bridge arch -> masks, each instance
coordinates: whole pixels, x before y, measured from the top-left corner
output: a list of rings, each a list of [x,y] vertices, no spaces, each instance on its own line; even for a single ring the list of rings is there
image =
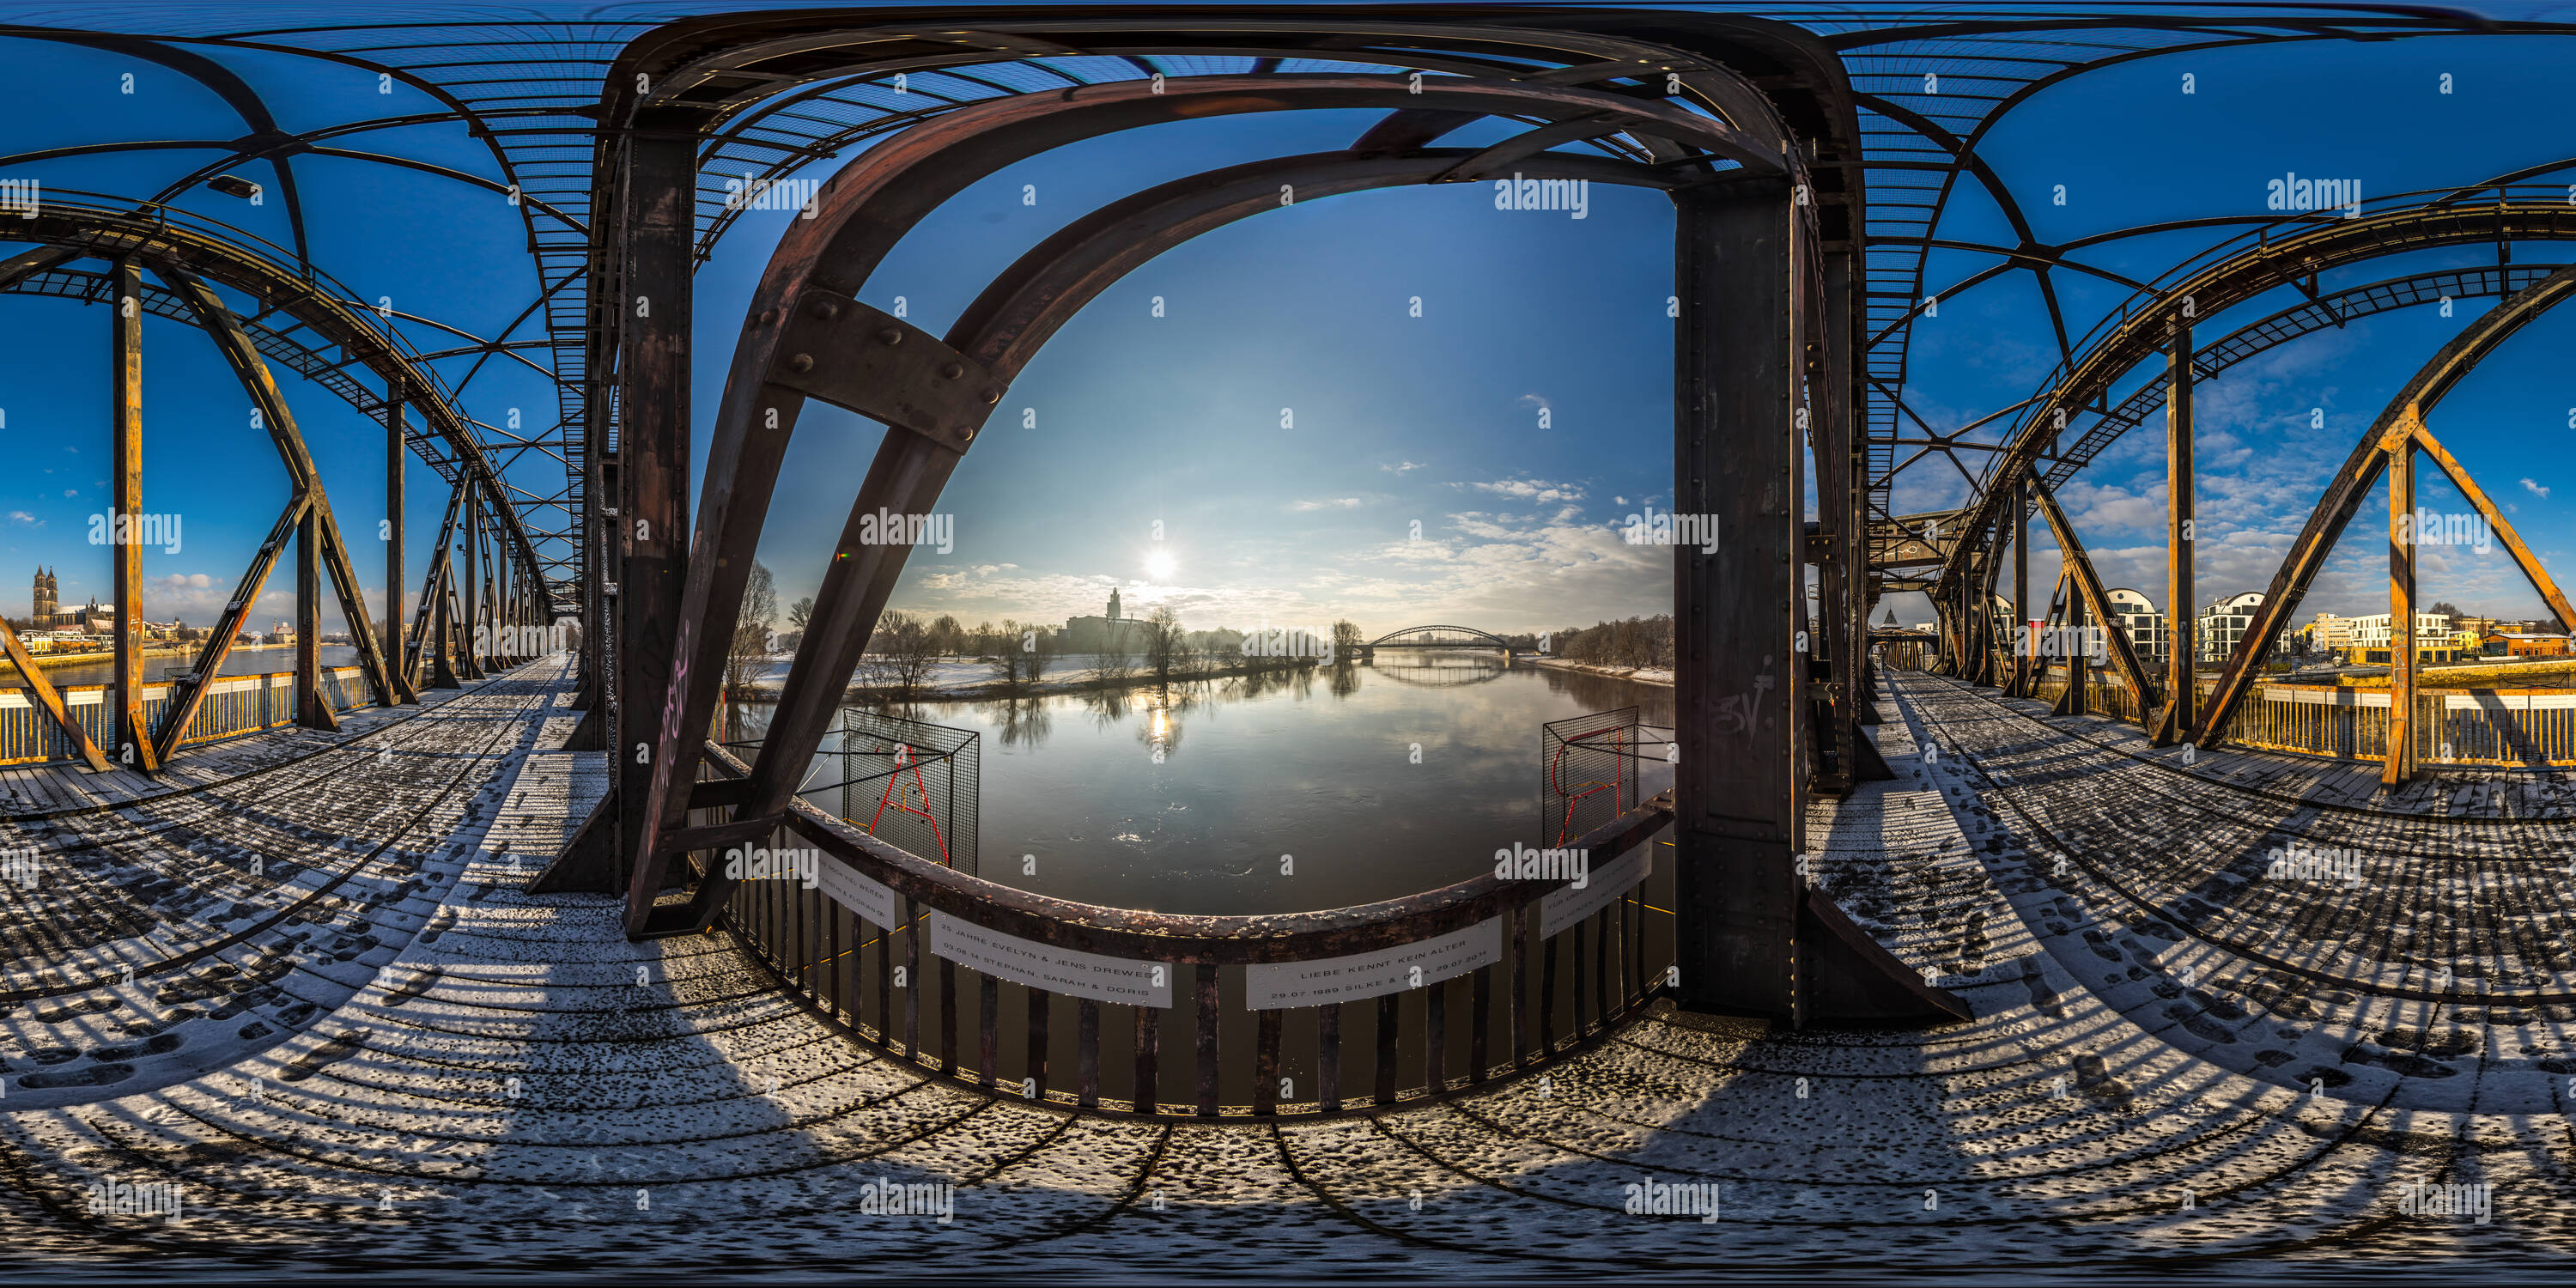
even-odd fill
[[[686,905],[659,899],[677,856],[772,833],[792,809],[796,784],[909,553],[843,533],[755,761],[731,782],[702,778],[724,649],[797,414],[814,397],[890,426],[851,513],[918,512],[934,502],[1038,340],[1154,248],[1275,204],[1282,172],[1335,191],[1524,174],[1594,178],[1673,190],[1679,225],[1675,257],[1678,439],[1697,460],[1678,505],[1740,513],[1747,536],[1729,559],[1777,579],[1719,577],[1705,551],[1676,551],[1678,583],[1702,600],[1684,631],[1739,640],[1688,683],[1769,692],[1767,774],[1748,777],[1686,767],[1678,794],[1707,808],[1742,794],[1746,816],[1779,817],[1779,836],[1744,855],[1721,887],[1707,865],[1680,865],[1703,905],[1684,978],[1698,1003],[1779,1013],[1956,1019],[1965,1007],[1865,940],[1817,930],[1840,920],[1751,914],[1749,899],[1815,903],[1793,877],[1788,832],[1804,682],[1757,684],[1757,673],[1795,676],[1794,555],[1805,548],[1794,488],[1739,498],[1760,471],[1802,476],[1790,410],[1812,396],[1826,425],[1846,426],[1856,383],[1826,351],[1857,314],[1856,240],[1825,242],[1815,192],[1855,193],[1833,147],[1814,176],[1774,110],[1716,55],[1676,54],[1672,70],[1700,111],[1592,86],[1639,73],[1596,58],[1543,78],[1487,64],[1439,79],[1329,73],[1173,77],[1028,93],[951,108],[877,144],[832,179],[811,219],[791,224],[754,294],[720,405],[685,562],[676,546],[628,551],[621,631],[638,674],[621,673],[620,744],[637,741],[639,770],[622,769],[608,878],[626,894],[628,935],[646,939],[704,928],[726,907],[731,883],[716,869],[685,873]],[[1143,193],[1048,241],[987,290],[943,339],[869,307],[856,297],[896,241],[950,196],[1004,165],[1073,141],[1181,117],[1356,106],[1391,113],[1344,153],[1256,162]],[[611,76],[600,119],[640,127],[621,171],[628,221],[626,290],[655,293],[656,320],[619,319],[632,364],[624,407],[686,406],[685,320],[687,230],[688,129],[774,91],[780,78],[756,67],[708,72],[706,31],[690,31],[695,47],[658,46],[666,76]],[[1786,89],[1819,145],[1851,139],[1848,93],[1823,62],[1793,58],[1817,80]],[[651,422],[621,425],[625,479],[662,515],[686,510],[652,471]],[[1471,122],[1491,118],[1532,127],[1485,149],[1433,151],[1427,145]],[[1556,145],[1604,138],[1609,160],[1555,154]],[[731,819],[691,827],[691,810],[721,797]],[[1457,26],[1419,34],[1490,45],[1493,33]],[[1155,41],[1130,30],[1120,48],[1150,51]],[[1855,211],[1837,200],[1829,220],[1840,230]],[[1757,959],[1766,969],[1729,971],[1719,962]],[[951,33],[969,47],[1003,36]],[[1694,832],[1691,854],[1718,844]]]
[[[1368,642],[1367,647],[1492,647],[1508,649],[1510,645],[1499,637],[1477,628],[1453,625],[1426,625],[1403,628],[1389,633]],[[1461,643],[1447,642],[1407,645],[1399,642],[1399,637],[1425,634],[1431,632],[1446,632],[1473,637],[1476,643]]]

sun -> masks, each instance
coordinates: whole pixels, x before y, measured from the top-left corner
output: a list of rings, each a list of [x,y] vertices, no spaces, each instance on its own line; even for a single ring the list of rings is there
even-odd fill
[[[1175,558],[1168,552],[1159,550],[1147,555],[1145,562],[1145,570],[1150,577],[1159,580],[1168,579],[1176,572],[1177,566]]]

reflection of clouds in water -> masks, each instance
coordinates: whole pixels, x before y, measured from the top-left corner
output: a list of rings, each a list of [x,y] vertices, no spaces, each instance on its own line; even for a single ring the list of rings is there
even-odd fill
[[[1415,894],[1489,871],[1496,847],[1542,841],[1542,724],[1633,705],[1644,725],[1671,725],[1672,689],[1517,664],[1503,671],[1499,655],[1481,662],[1496,674],[1471,685],[1428,687],[1404,683],[1371,666],[1317,667],[1294,673],[1017,698],[916,704],[909,717],[985,732],[980,814],[994,853],[1039,853],[1039,873],[1024,879],[1013,864],[999,879],[1054,898],[1179,913],[1254,914],[1332,908]],[[1671,767],[1649,754],[1636,761],[1641,795],[1670,785]],[[1278,875],[1281,853],[1296,855],[1294,878]]]

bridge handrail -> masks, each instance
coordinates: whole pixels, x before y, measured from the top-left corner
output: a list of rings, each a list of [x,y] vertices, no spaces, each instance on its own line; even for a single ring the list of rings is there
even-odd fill
[[[1397,1090],[1395,1008],[1403,993],[1261,1011],[1252,1104],[1219,1106],[1220,1072],[1219,968],[1308,961],[1404,946],[1504,917],[1504,958],[1470,973],[1476,1017],[1487,1016],[1497,973],[1510,966],[1505,1002],[1515,1047],[1524,1033],[1538,1040],[1510,1053],[1509,1067],[1525,1071],[1594,1041],[1647,1005],[1661,990],[1662,964],[1646,968],[1641,884],[1575,924],[1574,1031],[1556,1033],[1556,938],[1544,940],[1543,1001],[1532,1007],[1524,985],[1541,936],[1534,911],[1560,882],[1501,878],[1489,873],[1418,895],[1325,911],[1219,916],[1125,909],[1058,899],[985,880],[902,851],[798,797],[773,841],[790,832],[888,888],[905,901],[898,918],[917,931],[925,907],[989,930],[1063,949],[1196,969],[1195,981],[1172,978],[1173,1012],[1195,1012],[1198,1096],[1194,1104],[1165,1105],[1152,1094],[1160,1020],[1161,1011],[1138,1011],[1138,1088],[1133,1112],[1167,1116],[1341,1112],[1347,1107],[1338,1092],[1340,1011],[1345,1004],[1378,1003],[1376,1105],[1455,1092],[1487,1081],[1498,1069],[1479,1058],[1458,1077],[1425,1050],[1423,1080]],[[953,963],[940,961],[940,1049],[935,1057],[919,1048],[920,993],[906,994],[900,1042],[884,977],[896,927],[878,927],[878,1015],[869,1024],[858,947],[836,954],[816,950],[814,928],[830,917],[857,946],[860,918],[817,889],[781,892],[749,881],[737,886],[725,918],[745,950],[837,1024],[876,1049],[987,1090],[1034,1077],[1047,1099],[1101,1109],[1096,1083],[1099,1002],[1076,998],[1086,1079],[1076,1097],[1044,1091],[1045,1063],[1023,1061],[1021,1078],[1004,1078],[987,1062],[973,1075],[959,1073]],[[1313,1013],[1318,1027],[1321,1094],[1312,1105],[1283,1105],[1275,1093],[1281,1029],[1290,1010]],[[1592,873],[1649,840],[1674,817],[1669,792],[1571,843],[1588,851]],[[996,1051],[996,986],[1023,989],[1031,999],[1031,1043],[1041,1051],[1056,995],[984,975],[978,1053]],[[748,765],[712,741],[706,747],[709,781],[746,778]],[[1593,1007],[1585,1008],[1581,942],[1584,926],[1594,927]],[[916,933],[902,956],[914,989],[926,986],[924,953]],[[1432,995],[1430,1028],[1444,1039],[1445,981],[1418,990]],[[692,825],[725,821],[730,806],[692,808]],[[1614,997],[1610,948],[1614,924],[1622,932]],[[1240,1064],[1243,1042],[1228,1043]]]

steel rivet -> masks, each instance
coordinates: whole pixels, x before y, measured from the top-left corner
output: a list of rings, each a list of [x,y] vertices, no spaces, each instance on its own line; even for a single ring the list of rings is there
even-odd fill
[[[888,327],[878,333],[877,338],[884,344],[888,346],[894,346],[899,344],[903,338],[903,333],[900,328]]]
[[[815,366],[814,360],[810,354],[798,353],[791,358],[788,364],[790,370],[800,374],[810,372]]]
[[[961,363],[951,362],[941,367],[940,372],[941,377],[945,379],[956,379],[962,377],[965,369]]]
[[[809,309],[812,315],[823,320],[836,319],[840,312],[839,303],[829,299],[815,299]]]
[[[988,405],[998,403],[1001,393],[1000,389],[987,389],[984,394],[984,400]]]

